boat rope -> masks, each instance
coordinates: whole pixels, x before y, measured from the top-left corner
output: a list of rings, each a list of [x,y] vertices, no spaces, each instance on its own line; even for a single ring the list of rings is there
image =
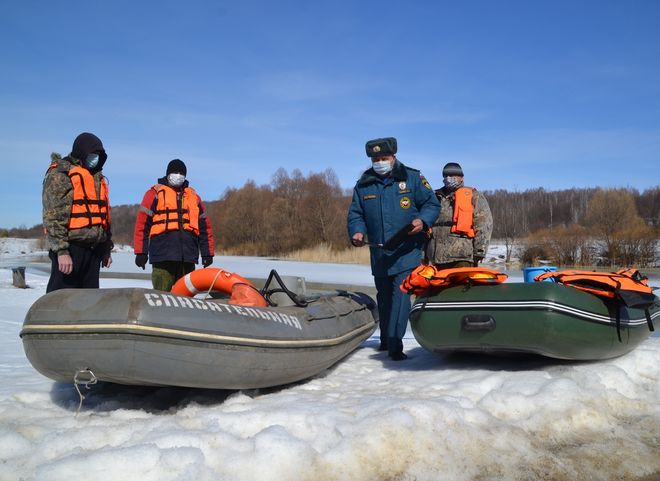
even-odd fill
[[[204,296],[204,300],[208,299],[211,294],[212,289],[213,291],[213,286],[215,285],[215,281],[219,280],[218,279],[218,276],[222,273],[222,269],[218,269],[218,272],[216,272],[215,276],[213,279],[213,281],[209,287],[209,289]]]
[[[203,300],[205,300],[210,296],[210,292],[212,291],[216,281],[221,273],[223,273],[223,270],[221,269],[220,268],[214,277],[213,280],[210,284],[209,288],[204,297]]]
[[[616,324],[617,335],[619,342],[622,342],[621,331],[621,310],[622,306],[616,306],[616,316],[615,320]]]
[[[76,416],[78,415],[81,409],[85,397],[80,390],[79,385],[83,385],[88,391],[90,388],[90,386],[96,384],[98,380],[94,373],[90,369],[77,370],[73,379],[75,388],[79,396],[79,403],[78,407],[76,411]],[[89,379],[80,379],[79,376],[85,374]]]
[[[648,325],[650,331],[653,332],[655,331],[649,308],[648,307],[644,309],[645,316],[647,321],[647,325]]]

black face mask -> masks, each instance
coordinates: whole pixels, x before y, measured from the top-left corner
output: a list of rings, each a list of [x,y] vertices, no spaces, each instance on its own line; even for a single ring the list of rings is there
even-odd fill
[[[464,180],[459,177],[455,176],[447,176],[443,178],[443,183],[446,188],[451,191],[453,191],[462,186]]]

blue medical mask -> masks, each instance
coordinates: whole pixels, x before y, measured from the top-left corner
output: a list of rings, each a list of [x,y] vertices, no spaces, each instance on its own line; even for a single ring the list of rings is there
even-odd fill
[[[96,168],[99,162],[99,155],[96,153],[90,153],[92,154],[88,154],[85,160],[85,165],[88,169],[92,169]]]
[[[392,169],[392,162],[388,160],[384,160],[382,161],[376,161],[372,163],[372,166],[375,172],[379,175],[385,175],[389,173]]]
[[[455,190],[461,186],[463,182],[463,178],[456,176],[448,176],[443,178],[443,182],[446,188],[450,190]]]
[[[170,186],[175,187],[179,187],[183,184],[185,180],[185,176],[181,174],[177,173],[172,173],[167,175],[167,179]]]

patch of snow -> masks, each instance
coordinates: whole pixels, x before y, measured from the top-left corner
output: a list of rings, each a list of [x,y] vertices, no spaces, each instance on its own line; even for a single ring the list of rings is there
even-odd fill
[[[410,359],[395,364],[377,350],[378,332],[342,362],[313,379],[281,388],[246,391],[224,391],[96,385],[87,394],[81,413],[76,416],[79,398],[71,384],[56,383],[36,373],[25,357],[19,334],[27,309],[46,291],[47,275],[28,268],[26,290],[11,287],[11,270],[0,268],[0,480],[69,481],[82,475],[95,480],[162,481],[258,480],[262,481],[300,479],[345,480],[406,479],[456,481],[597,479],[602,481],[649,479],[660,472],[657,441],[660,436],[660,337],[651,337],[629,354],[610,361],[573,363],[534,358],[512,359],[481,356],[438,356],[422,349],[409,331],[403,341]],[[335,278],[330,265],[314,268],[293,262],[280,264],[281,270],[322,279]],[[101,278],[101,287],[150,287],[149,280]],[[131,253],[118,252],[115,273],[133,272]],[[239,273],[246,273],[256,258],[235,265]],[[217,264],[225,268],[232,259],[217,257]],[[263,273],[269,261],[263,260],[256,270]],[[345,265],[334,265],[334,270],[344,271]]]

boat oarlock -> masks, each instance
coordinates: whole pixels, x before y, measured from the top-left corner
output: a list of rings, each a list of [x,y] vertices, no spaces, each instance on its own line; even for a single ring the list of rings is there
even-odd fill
[[[252,283],[248,280],[237,274],[226,271],[220,268],[205,268],[191,272],[178,280],[172,287],[171,292],[175,294],[192,297],[199,293],[214,291],[222,292],[231,296],[229,303],[247,306],[262,307],[267,307],[268,303]]]
[[[479,267],[472,267],[441,269],[437,269],[432,265],[426,265],[422,264],[412,271],[410,275],[404,280],[400,287],[402,291],[409,294],[413,294],[418,296],[433,288],[442,288],[466,284],[498,284],[504,282],[508,276],[496,270]]]

